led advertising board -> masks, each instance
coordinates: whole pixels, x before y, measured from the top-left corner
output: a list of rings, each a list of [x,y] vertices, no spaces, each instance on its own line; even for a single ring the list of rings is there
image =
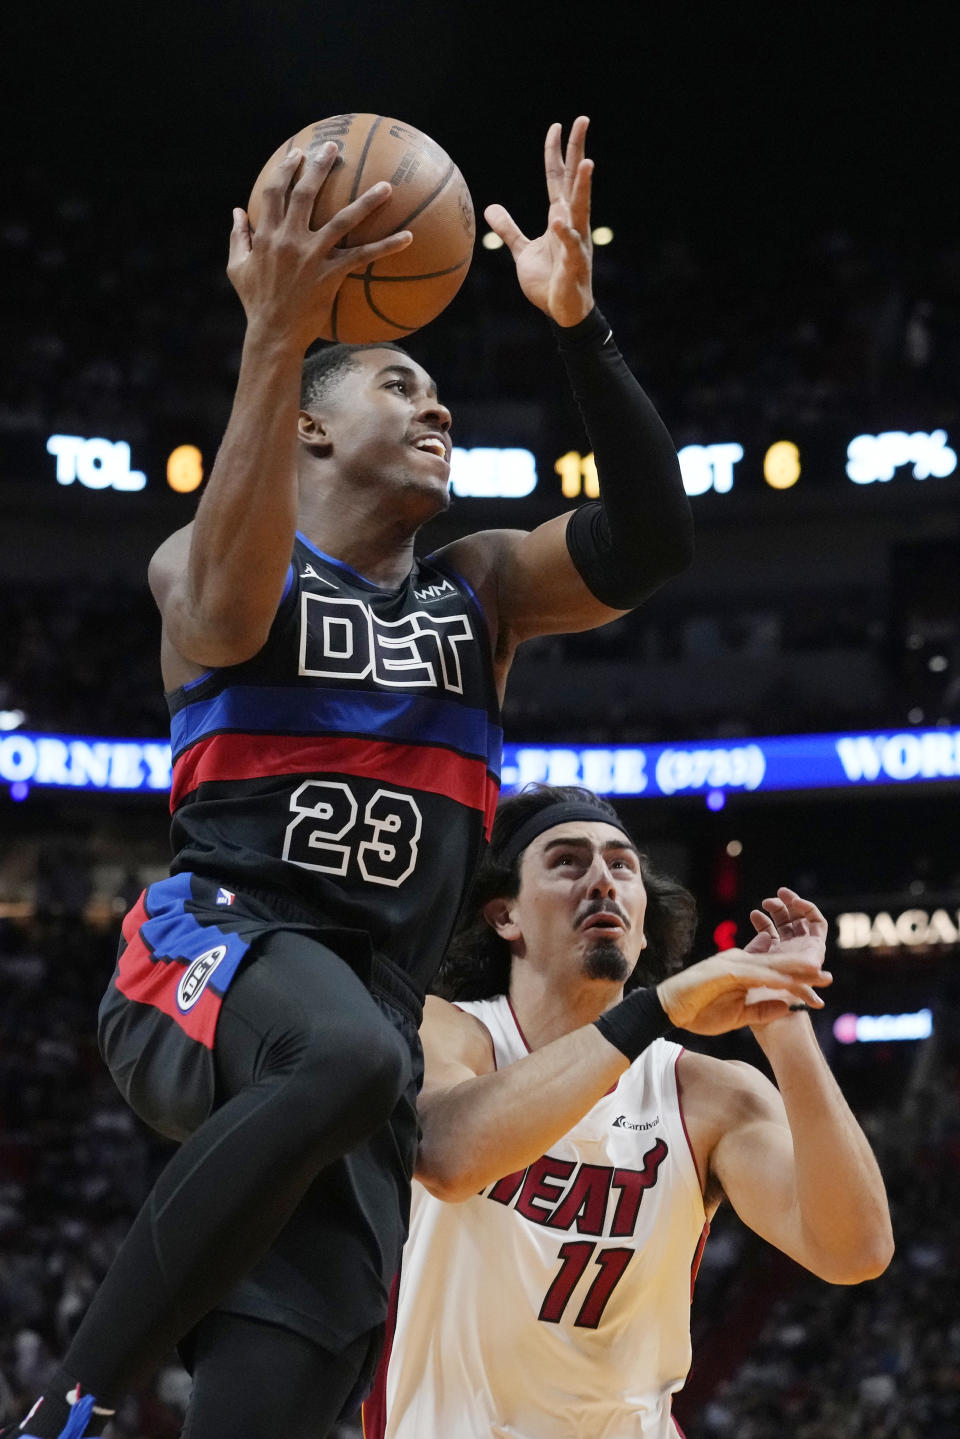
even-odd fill
[[[509,743],[504,746],[502,777],[505,794],[534,781],[560,785],[581,784],[605,796],[658,798],[701,794],[717,808],[727,794],[907,786],[919,783],[946,782],[960,778],[960,730],[940,728],[779,736],[729,742],[602,746],[533,745]],[[19,787],[17,798],[31,785],[111,792],[162,792],[170,788],[170,747],[166,741],[78,736],[16,729],[0,734],[0,782]]]

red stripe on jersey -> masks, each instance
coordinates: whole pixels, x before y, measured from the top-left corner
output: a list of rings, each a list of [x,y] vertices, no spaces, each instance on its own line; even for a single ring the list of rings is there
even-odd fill
[[[119,958],[116,987],[130,1000],[151,1006],[168,1015],[191,1038],[212,1050],[217,1022],[222,1002],[221,996],[208,985],[193,1006],[184,1013],[176,1003],[177,988],[188,966],[176,961],[153,960],[150,951],[132,922],[140,915],[138,924],[148,918],[144,903],[145,895],[140,899],[123,924],[124,936],[128,941]]]
[[[509,1010],[520,1038],[528,1054],[532,1052],[531,1047],[528,1042],[519,1021],[509,995],[506,996]]]
[[[701,1193],[705,1192],[704,1180],[700,1173],[700,1169],[686,1122],[683,1103],[682,1089],[679,1064],[686,1050],[681,1048],[674,1062],[674,1070],[680,1120],[698,1181],[701,1189]]]
[[[695,1285],[705,1246],[710,1233],[710,1222],[706,1220],[702,1230],[691,1266],[691,1275],[690,1296],[692,1305]]]
[[[122,924],[122,936],[128,945],[138,933],[140,928],[150,917],[146,905],[147,891],[143,890],[134,907],[126,915]]]
[[[506,996],[509,1009],[520,1038],[528,1053],[532,1052],[531,1047],[526,1037],[509,996]],[[607,1097],[616,1091],[620,1082],[620,1078],[618,1078],[607,1092],[606,1091],[603,1097]],[[489,839],[490,833],[488,828],[487,833]]]
[[[396,1330],[400,1277],[402,1271],[398,1270],[391,1288],[383,1348],[371,1390],[362,1407],[362,1425],[363,1439],[384,1439],[387,1420],[386,1387],[387,1376]]]
[[[441,795],[484,813],[485,830],[489,839],[499,791],[483,760],[471,759],[441,748],[335,736],[314,737],[229,733],[201,740],[184,752],[174,764],[170,808],[175,810],[199,785],[209,782],[226,782],[286,775],[308,775],[333,772],[361,776]]]

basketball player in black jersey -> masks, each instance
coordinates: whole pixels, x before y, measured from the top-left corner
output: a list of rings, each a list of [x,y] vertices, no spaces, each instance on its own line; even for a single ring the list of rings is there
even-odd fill
[[[634,606],[691,559],[691,519],[672,441],[623,360],[592,295],[586,119],[577,119],[564,151],[558,124],[548,131],[545,154],[549,212],[545,233],[529,241],[500,205],[485,213],[512,251],[522,292],[550,321],[596,455],[603,498],[527,533],[500,530],[466,537],[419,563],[413,551],[415,531],[447,504],[451,418],[430,375],[395,346],[333,347],[302,363],[348,271],[409,244],[409,232],[351,249],[339,243],[387,198],[389,185],[374,186],[314,233],[308,219],[337,152],[332,144],[307,161],[294,150],[275,168],[256,235],[236,210],[227,270],[248,319],[233,412],[194,522],[158,550],[149,578],[163,617],[162,667],[171,712],[174,752],[172,875],[146,891],[125,922],[119,962],[101,1011],[101,1048],[119,1086],[144,1120],[182,1142],[133,1225],[54,1379],[17,1432],[43,1439],[100,1434],[120,1398],[178,1343],[196,1381],[185,1433],[195,1439],[318,1439],[362,1396],[379,1351],[387,1292],[403,1243],[415,1149],[421,996],[439,961],[494,813],[500,757],[499,702],[515,647],[530,636],[599,626]]]

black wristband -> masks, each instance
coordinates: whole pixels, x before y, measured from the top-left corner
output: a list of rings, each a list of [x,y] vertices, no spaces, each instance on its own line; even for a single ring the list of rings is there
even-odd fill
[[[632,1062],[656,1039],[673,1027],[662,1006],[656,988],[640,988],[628,995],[618,1004],[603,1014],[595,1023],[602,1035]]]

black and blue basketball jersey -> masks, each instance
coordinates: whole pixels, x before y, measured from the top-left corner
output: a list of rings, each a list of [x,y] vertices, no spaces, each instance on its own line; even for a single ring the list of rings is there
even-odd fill
[[[227,886],[273,892],[292,900],[323,928],[365,934],[374,950],[401,966],[425,990],[442,956],[494,815],[498,792],[502,734],[486,623],[469,584],[435,557],[419,561],[398,590],[381,589],[298,534],[285,591],[266,644],[250,661],[209,672],[169,695],[173,756],[173,872],[195,872]]]

